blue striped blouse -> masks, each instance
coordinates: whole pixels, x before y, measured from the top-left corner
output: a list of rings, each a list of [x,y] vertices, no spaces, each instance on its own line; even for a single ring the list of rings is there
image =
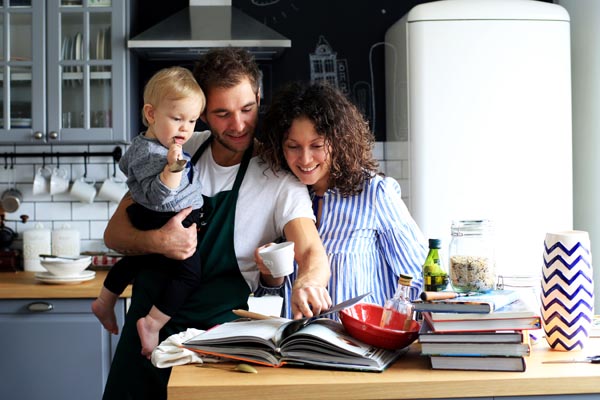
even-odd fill
[[[420,293],[422,286],[421,268],[427,254],[426,240],[401,199],[400,186],[395,179],[377,175],[367,182],[363,191],[358,195],[343,197],[334,189],[328,190],[323,197],[322,212],[318,230],[329,258],[331,273],[328,289],[334,305],[371,290],[371,294],[362,301],[383,305],[395,293],[400,273],[413,275],[411,296],[415,297]],[[285,287],[286,299],[290,298],[292,285],[296,275],[295,271],[286,281]],[[291,308],[286,300],[286,316],[291,318]]]

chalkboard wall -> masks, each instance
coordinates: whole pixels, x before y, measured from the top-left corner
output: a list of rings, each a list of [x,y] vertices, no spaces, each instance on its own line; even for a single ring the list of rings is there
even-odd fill
[[[378,141],[384,141],[386,136],[385,108],[384,36],[387,29],[416,5],[427,2],[425,0],[231,0],[234,6],[292,40],[292,47],[284,51],[282,56],[261,66],[267,75],[265,85],[266,105],[270,99],[271,92],[284,83],[291,80],[309,80],[317,78],[315,73],[311,74],[310,57],[320,56],[315,52],[319,46],[321,56],[333,58],[338,71],[336,84],[348,94],[364,113],[373,128]],[[132,37],[177,11],[188,6],[188,0],[178,0],[160,1],[160,7],[150,6],[148,0],[133,0]],[[168,63],[139,60],[139,83],[141,87],[157,69],[172,64],[186,65],[186,62],[175,60]]]

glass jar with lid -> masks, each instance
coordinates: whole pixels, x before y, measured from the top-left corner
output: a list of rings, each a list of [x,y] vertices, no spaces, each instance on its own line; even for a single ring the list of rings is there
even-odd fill
[[[452,222],[451,231],[452,238],[449,247],[449,269],[451,284],[455,292],[486,292],[495,288],[496,278],[494,248],[492,233],[492,223],[488,220],[461,220]]]

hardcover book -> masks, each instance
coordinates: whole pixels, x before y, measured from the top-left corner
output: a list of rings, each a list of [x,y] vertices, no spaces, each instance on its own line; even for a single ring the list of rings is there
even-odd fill
[[[476,343],[463,342],[443,343],[422,343],[421,351],[421,355],[461,356],[483,357],[492,356],[517,357],[530,355],[531,347],[528,339],[529,335],[524,335],[524,340],[519,343],[478,342]]]
[[[340,322],[326,318],[312,319],[299,329],[285,329],[296,321],[280,318],[232,322],[219,325],[185,342],[182,347],[201,353],[273,367],[288,365],[333,369],[341,369],[382,372],[407,350],[394,351],[378,348],[364,343],[348,335]]]
[[[475,313],[470,314],[450,313],[444,313],[422,312],[423,317],[431,327],[434,332],[464,332],[485,331],[514,330],[518,331],[525,330],[539,329],[541,326],[539,311],[533,304],[520,299],[492,313],[481,314]]]
[[[473,293],[463,294],[451,299],[437,300],[427,301],[417,300],[413,302],[415,311],[446,312],[457,313],[490,313],[507,305],[517,300],[520,296],[519,292],[511,290],[493,290],[486,293]]]
[[[423,321],[419,336],[419,343],[452,343],[456,342],[471,343],[520,343],[524,340],[522,331],[507,330],[495,331],[471,332],[434,332],[427,322],[428,321]]]
[[[457,370],[497,371],[503,371],[524,372],[526,369],[525,357],[481,357],[459,356],[430,356],[430,360],[432,369]]]

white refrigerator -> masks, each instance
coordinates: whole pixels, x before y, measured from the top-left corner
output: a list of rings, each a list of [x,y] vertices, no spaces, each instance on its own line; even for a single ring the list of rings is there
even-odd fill
[[[386,86],[387,140],[404,142],[408,149],[408,207],[427,238],[441,238],[448,246],[452,219],[490,219],[494,225],[497,273],[506,276],[537,276],[541,273],[543,241],[546,231],[572,229],[573,218],[570,57],[569,15],[560,5],[524,0],[446,0],[417,5],[386,32]]]

